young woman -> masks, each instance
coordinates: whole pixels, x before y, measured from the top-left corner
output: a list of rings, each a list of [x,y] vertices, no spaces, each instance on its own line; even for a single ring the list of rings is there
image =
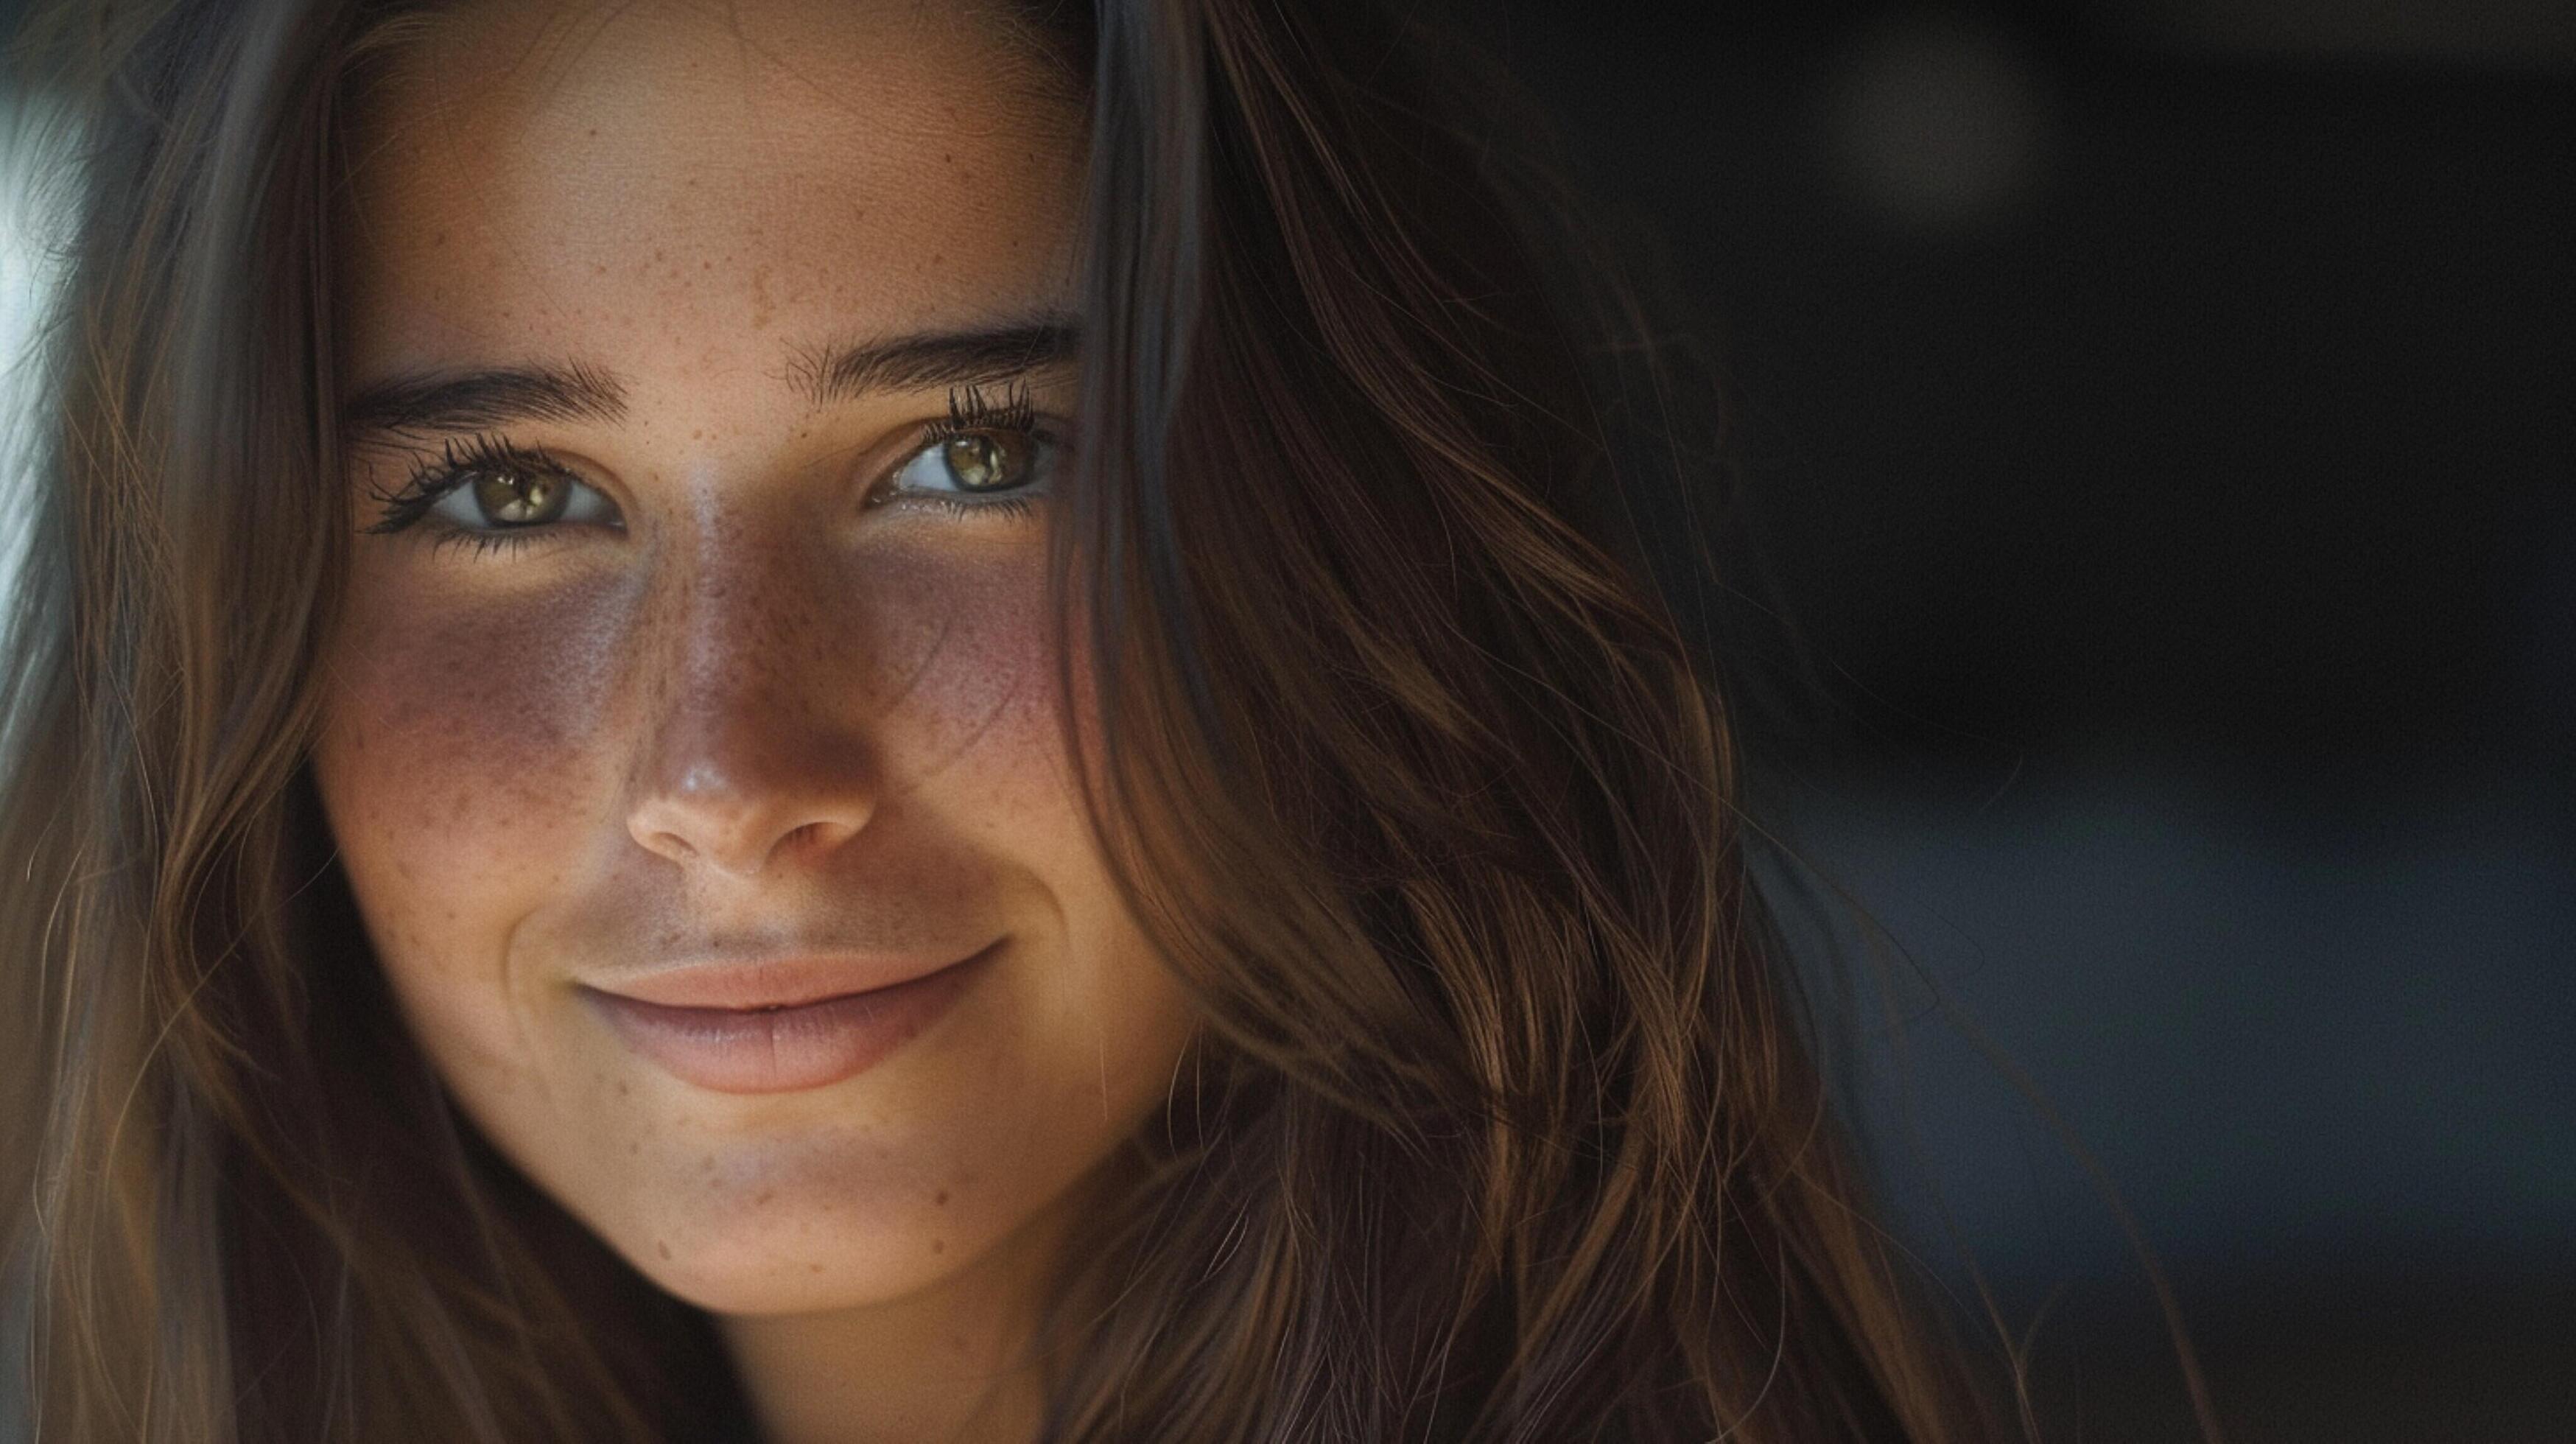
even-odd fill
[[[39,35],[70,111],[78,206],[8,666],[0,893],[0,1239],[39,1437],[70,1440],[1956,1440],[1976,1434],[1955,1366],[1855,1194],[1740,846],[1736,774],[1714,668],[1655,586],[1710,477],[1628,308],[1436,32],[1364,6],[1197,0],[1011,5],[953,0],[165,0],[61,7]]]

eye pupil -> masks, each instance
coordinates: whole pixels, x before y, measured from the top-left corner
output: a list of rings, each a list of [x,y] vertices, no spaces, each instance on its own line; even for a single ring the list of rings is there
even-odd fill
[[[943,445],[943,460],[960,490],[985,491],[1000,489],[1017,483],[1025,462],[1018,450],[993,433],[975,432],[949,438]]]
[[[474,482],[475,500],[489,519],[508,525],[533,525],[553,520],[563,511],[569,492],[561,478],[530,472],[484,472]]]

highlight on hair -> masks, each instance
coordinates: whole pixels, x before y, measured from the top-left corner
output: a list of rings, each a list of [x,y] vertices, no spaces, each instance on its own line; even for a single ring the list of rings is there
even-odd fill
[[[1052,521],[1053,575],[1092,658],[1066,736],[1120,887],[1209,1020],[1166,1110],[1130,1145],[1124,1200],[1069,1257],[1042,1335],[1052,1440],[1964,1440],[1985,1436],[1956,1350],[1873,1226],[1827,1109],[1777,935],[1745,871],[1735,758],[1715,664],[1657,579],[1720,479],[1681,380],[1660,365],[1643,307],[1606,280],[1549,168],[1497,126],[1505,101],[1436,31],[1390,11],[1257,0],[1109,0],[1021,11],[1092,96],[1081,474]],[[6,657],[0,849],[0,1258],[24,1319],[41,1438],[182,1441],[706,1439],[740,1408],[708,1321],[656,1290],[527,1183],[459,1118],[394,1013],[333,857],[304,763],[316,712],[310,662],[337,606],[349,523],[336,430],[333,220],[369,75],[435,7],[345,0],[58,4],[35,52],[74,75],[66,156],[81,213],[46,360],[51,405]]]

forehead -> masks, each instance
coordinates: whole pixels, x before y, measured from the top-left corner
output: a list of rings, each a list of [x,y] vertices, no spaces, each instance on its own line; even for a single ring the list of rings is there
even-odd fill
[[[1062,76],[1001,7],[836,0],[662,0],[595,4],[498,1],[453,8],[400,39],[377,80],[353,99],[353,169],[343,262],[354,372],[431,367],[535,351],[552,358],[604,352],[734,364],[845,338],[1060,308],[1080,190],[1080,109]]]

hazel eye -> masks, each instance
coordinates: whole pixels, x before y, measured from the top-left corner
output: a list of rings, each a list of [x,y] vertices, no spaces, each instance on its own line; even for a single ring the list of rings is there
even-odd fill
[[[888,479],[883,500],[891,500],[908,493],[954,498],[999,497],[1040,491],[1051,473],[1055,447],[1047,437],[1033,431],[1013,428],[979,428],[936,438],[911,455]]]
[[[973,492],[988,492],[1018,485],[1027,469],[1027,449],[1022,438],[1008,438],[992,433],[978,433],[946,439],[939,448],[949,475],[961,489]]]
[[[473,499],[489,519],[511,525],[530,525],[556,520],[563,511],[570,492],[562,478],[525,473],[479,475],[472,484]]]
[[[464,531],[477,532],[536,527],[563,521],[604,521],[613,511],[603,496],[566,474],[533,465],[482,466],[440,498],[430,511],[440,519]]]

